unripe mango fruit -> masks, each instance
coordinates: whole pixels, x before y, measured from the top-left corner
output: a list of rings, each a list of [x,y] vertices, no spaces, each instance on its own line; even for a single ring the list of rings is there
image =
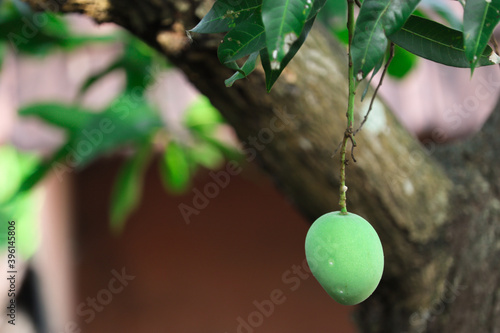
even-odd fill
[[[342,214],[337,211],[322,215],[312,224],[306,236],[305,245],[306,259],[313,275],[332,298],[343,305],[353,305],[362,302],[372,294],[380,282],[384,266],[384,257],[382,245],[378,236],[371,224],[361,217],[352,213]]]

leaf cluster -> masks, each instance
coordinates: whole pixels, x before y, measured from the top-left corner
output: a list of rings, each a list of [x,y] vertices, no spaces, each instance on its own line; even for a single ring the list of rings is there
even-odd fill
[[[499,62],[496,54],[488,44],[494,28],[500,19],[500,1],[468,0],[464,8],[463,31],[454,29],[415,13],[419,0],[406,1],[380,0],[365,0],[360,9],[356,23],[352,45],[352,54],[354,70],[359,80],[363,78],[372,70],[380,68],[389,43],[393,43],[417,56],[442,64],[455,67],[470,67],[472,71],[475,67],[491,65]],[[455,27],[460,28],[456,21],[449,19]]]
[[[160,175],[167,190],[176,193],[181,193],[187,189],[198,168],[216,169],[226,157],[240,158],[239,152],[219,139],[218,130],[225,122],[206,97],[201,97],[191,104],[186,111],[183,123],[186,130],[183,137],[170,129],[170,125],[161,117],[158,108],[149,101],[148,92],[170,66],[162,56],[138,39],[124,32],[103,36],[80,36],[71,31],[65,18],[49,13],[34,13],[25,5],[16,1],[5,1],[0,3],[0,46],[31,56],[44,56],[56,51],[71,51],[78,47],[100,42],[119,43],[123,48],[121,54],[106,67],[86,78],[80,87],[78,98],[82,98],[104,78],[118,71],[125,73],[124,87],[106,107],[96,110],[83,107],[78,102],[66,104],[55,102],[34,103],[20,107],[19,114],[24,117],[35,117],[50,125],[63,130],[67,136],[64,144],[46,159],[35,159],[16,182],[9,181],[15,187],[3,199],[0,192],[0,216],[8,215],[21,199],[29,195],[34,187],[49,172],[53,172],[61,181],[70,174],[81,170],[99,158],[121,151],[128,157],[116,177],[110,201],[110,220],[113,230],[119,231],[140,201],[145,172],[154,155],[160,150]]]
[[[72,32],[66,20],[60,16],[56,14],[48,12],[35,12],[31,11],[28,5],[18,0],[5,0],[0,2],[0,66],[4,55],[8,48],[10,48],[19,53],[34,56],[42,57],[56,50],[70,51],[87,44],[92,43],[107,43],[115,41],[118,36],[110,35],[83,35]]]
[[[133,153],[118,174],[112,196],[110,217],[113,226],[117,231],[139,202],[144,173],[155,150],[162,148],[160,171],[165,187],[176,194],[186,190],[198,167],[216,168],[224,157],[238,158],[239,154],[218,139],[217,130],[224,121],[206,98],[200,98],[188,108],[184,124],[190,138],[181,140],[177,133],[172,133],[155,106],[147,100],[147,90],[155,83],[157,74],[168,67],[164,60],[141,41],[122,33],[104,36],[80,36],[73,33],[64,19],[57,15],[48,13],[33,13],[21,1],[0,1],[0,60],[8,48],[24,54],[43,56],[55,50],[72,50],[77,47],[97,42],[119,42],[123,44],[123,53],[107,67],[87,78],[80,89],[80,98],[104,77],[116,71],[124,71],[126,78],[123,90],[112,102],[101,110],[89,110],[77,104],[38,103],[21,107],[21,116],[33,116],[66,131],[67,139],[63,146],[46,160],[36,162],[23,176],[18,189],[6,205],[30,190],[47,172],[52,171],[61,176],[74,170],[80,170],[100,157],[124,149]],[[468,0],[464,6],[463,23],[434,2],[422,0],[363,0],[357,17],[351,47],[354,70],[359,80],[381,68],[392,43],[397,44],[396,56],[408,60],[402,69],[391,69],[399,76],[410,68],[415,55],[449,66],[473,68],[498,63],[498,57],[489,44],[494,29],[500,19],[500,0]],[[208,14],[190,32],[197,33],[226,33],[218,49],[219,61],[236,72],[225,81],[227,86],[248,75],[255,69],[259,57],[266,75],[266,88],[270,90],[282,72],[303,44],[316,19],[335,27],[337,36],[347,36],[345,28],[338,28],[346,22],[346,0],[217,0]],[[417,9],[420,4],[430,7],[448,22],[449,26],[430,19]]]
[[[498,63],[498,57],[488,44],[493,31],[499,20],[500,0],[468,0],[464,7],[463,24],[442,2],[413,0],[364,0],[360,8],[356,21],[351,49],[354,69],[358,79],[364,79],[371,70],[379,71],[386,57],[390,43],[396,44],[396,64],[389,68],[389,73],[401,77],[410,69],[416,56],[449,66],[474,68]],[[190,32],[201,33],[226,33],[218,49],[218,56],[222,64],[237,71],[232,77],[226,80],[226,85],[231,86],[237,80],[245,77],[254,71],[259,55],[266,75],[266,86],[269,91],[286,66],[303,44],[316,18],[332,26],[336,34],[347,42],[347,31],[345,27],[346,3],[350,0],[269,0],[217,0],[208,14]],[[430,9],[451,26],[429,19],[424,11]]]
[[[237,72],[225,82],[227,86],[231,86],[236,80],[246,77],[255,69],[257,58],[260,56],[266,75],[266,87],[270,90],[286,66],[303,44],[320,10],[327,0],[218,0],[207,14],[191,32],[200,33],[226,33],[218,49],[218,57],[223,64]]]

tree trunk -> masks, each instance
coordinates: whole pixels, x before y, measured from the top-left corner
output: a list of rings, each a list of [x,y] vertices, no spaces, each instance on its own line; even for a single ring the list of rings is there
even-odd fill
[[[495,136],[500,117],[496,111],[480,133],[467,142],[451,147],[425,150],[402,127],[378,99],[364,129],[356,135],[355,163],[351,159],[347,169],[348,209],[363,216],[371,222],[381,237],[385,253],[385,268],[382,281],[375,293],[358,308],[357,321],[362,332],[500,332],[500,171],[497,167],[499,157],[494,153],[500,142]],[[100,22],[110,21],[120,24],[164,53],[177,66],[182,69],[197,88],[208,97],[234,128],[241,140],[249,161],[255,159],[266,170],[293,205],[312,221],[323,213],[338,209],[339,156],[333,154],[344,133],[346,122],[345,115],[347,103],[346,51],[330,38],[330,34],[316,28],[312,30],[304,46],[283,73],[270,94],[266,93],[263,70],[258,69],[247,79],[238,81],[232,88],[226,88],[223,81],[233,73],[219,63],[215,52],[221,36],[195,36],[191,44],[184,31],[193,27],[203,11],[210,7],[208,3],[192,0],[137,1],[127,0],[68,0],[61,4],[48,0],[27,0],[34,8],[83,13]],[[364,115],[367,104],[357,103],[357,124]]]

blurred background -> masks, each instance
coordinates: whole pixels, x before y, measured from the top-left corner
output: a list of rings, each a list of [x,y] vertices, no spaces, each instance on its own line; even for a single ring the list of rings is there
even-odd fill
[[[335,304],[305,269],[303,244],[309,223],[291,206],[249,156],[243,155],[233,132],[206,98],[198,93],[178,70],[146,45],[113,24],[97,25],[82,16],[32,12],[22,1],[0,1],[0,224],[1,268],[7,276],[7,221],[16,221],[16,326],[9,325],[7,316],[0,316],[1,332],[228,332],[355,332],[351,316],[352,308]],[[417,58],[399,48],[380,93],[407,129],[432,153],[436,145],[460,141],[480,128],[497,101],[500,79],[498,68],[477,68],[472,78],[468,69],[448,68]],[[423,1],[421,13],[434,16],[450,26],[460,27],[461,6],[457,2]],[[345,41],[344,2],[331,0],[322,12],[322,21],[337,38]],[[0,301],[8,305],[9,280],[0,279]]]

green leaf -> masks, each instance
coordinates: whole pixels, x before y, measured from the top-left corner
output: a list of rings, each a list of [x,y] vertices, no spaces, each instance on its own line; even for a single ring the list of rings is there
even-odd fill
[[[151,72],[151,66],[152,66],[156,51],[137,38],[130,36],[129,35],[125,42],[124,52],[120,60],[120,64],[125,72],[126,74],[126,85],[125,90],[129,91],[133,94],[142,94],[145,88],[153,81],[154,77]]]
[[[118,59],[118,60],[114,62],[109,66],[94,74],[86,78],[80,89],[79,94],[81,96],[85,94],[90,87],[98,81],[112,72],[116,70],[124,67],[124,63],[122,59]]]
[[[128,35],[121,36],[125,45],[123,54],[121,55],[107,67],[87,78],[85,82],[81,86],[79,94],[81,96],[94,84],[101,79],[111,73],[117,70],[123,70],[126,75],[126,85],[125,89],[136,95],[141,95],[147,86],[154,82],[157,74],[167,68],[166,63],[158,57],[157,52],[136,38]]]
[[[16,257],[22,257],[25,261],[35,254],[40,244],[39,222],[43,198],[39,192],[34,191],[15,196],[14,200],[9,203],[5,204],[0,203],[0,230],[7,230],[9,221],[15,221],[16,231]],[[8,245],[7,240],[7,231],[0,235],[0,250]]]
[[[466,68],[470,67],[470,63],[465,54],[463,34],[459,31],[447,27],[443,25],[428,19],[412,15],[405,24],[402,29],[388,37],[391,41],[410,52],[426,59],[449,66]],[[478,60],[477,66],[484,66],[494,64],[489,57],[495,54],[488,45]]]
[[[0,1],[0,22],[6,22],[14,19],[20,16],[19,10],[16,7],[11,1]]]
[[[327,1],[328,0],[315,0],[313,1],[312,2],[312,8],[309,13],[307,20],[307,21],[316,17],[324,7],[326,5]],[[334,1],[329,1],[331,2],[335,2],[339,0],[332,0]],[[306,1],[306,4],[310,5],[311,4]],[[345,1],[341,0],[339,1],[343,2]],[[338,7],[338,8],[342,8],[342,6]],[[340,13],[342,12],[341,9],[340,9]]]
[[[7,53],[7,44],[4,42],[0,41],[0,71],[1,71],[3,63],[4,58]]]
[[[64,38],[70,36],[71,33],[69,28],[68,23],[62,16],[49,12],[40,12],[36,15],[43,15],[45,23],[43,24],[42,28],[45,34]],[[33,23],[38,21],[33,20],[34,15],[31,18]]]
[[[226,87],[231,87],[234,83],[236,81],[240,79],[242,79],[248,76],[255,68],[257,57],[259,56],[259,52],[258,51],[251,54],[240,69],[239,71],[234,74],[229,78],[225,80],[225,83]]]
[[[24,179],[31,173],[38,163],[38,158],[32,154],[20,152],[14,147],[9,145],[2,145],[0,151],[0,229],[6,231],[0,233],[0,250],[3,250],[7,244],[7,233],[8,221],[15,220],[16,232],[16,245],[19,255],[27,259],[35,252],[39,243],[39,237],[37,223],[39,217],[42,197],[39,193],[34,191],[23,193],[17,193],[18,188]]]
[[[54,170],[59,179],[60,175],[71,169],[64,166],[58,162],[64,158],[67,154],[67,150],[69,146],[66,144],[55,153],[46,161],[41,162],[37,164],[29,174],[27,174],[20,185],[16,195],[20,195],[27,191],[31,190],[49,171]],[[58,173],[59,170],[62,173]],[[62,167],[62,169],[59,168]]]
[[[266,42],[270,64],[272,70],[278,70],[285,66],[282,62],[291,49],[292,45],[298,40],[301,35],[305,24],[313,7],[313,0],[263,0],[262,9],[262,19],[265,29]]]
[[[183,124],[190,132],[194,139],[194,144],[187,148],[190,161],[202,165],[207,168],[212,168],[218,164],[224,155],[232,159],[237,159],[243,155],[235,148],[228,145],[217,138],[217,130],[225,122],[218,110],[213,107],[208,98],[204,96],[200,96],[197,100],[190,104],[185,114]]]
[[[136,208],[140,202],[142,187],[143,176],[149,161],[152,149],[148,141],[141,146],[133,157],[125,163],[119,172],[113,187],[110,212],[111,228],[116,232],[121,231],[127,218]]]
[[[68,151],[76,161],[76,165],[77,169],[81,169],[93,160],[105,153],[116,149],[127,144],[141,142],[148,138],[162,126],[161,120],[158,114],[152,110],[145,100],[136,96],[128,95],[124,95],[115,100],[113,104],[103,112],[95,114],[93,118],[79,131],[73,136],[69,143],[71,148]]]
[[[259,12],[262,4],[262,0],[240,0],[236,1],[232,0],[217,0],[211,9],[195,27],[189,31],[200,33],[217,33],[226,32],[232,29],[239,23],[244,21],[256,11]]]
[[[145,99],[131,94],[125,94],[115,99],[113,103],[104,112],[87,112],[77,107],[54,104],[44,104],[28,106],[21,110],[21,115],[35,115],[54,125],[67,129],[70,133],[70,137],[59,156],[51,160],[51,164],[67,155],[73,163],[72,167],[82,168],[90,162],[104,153],[115,149],[128,143],[141,142],[162,126],[162,122],[158,114],[153,111]],[[45,173],[50,166],[43,164],[30,182],[37,182]]]
[[[17,4],[16,6],[0,5],[0,40],[5,40],[17,51],[37,56],[44,56],[53,51],[62,49],[67,51],[86,44],[98,42],[111,42],[115,40],[115,36],[77,36],[72,33],[66,19],[59,15],[48,12],[33,13],[29,8],[22,7]]]
[[[500,19],[500,0],[467,0],[464,11],[464,30],[463,34],[465,39],[464,43],[466,56],[470,63],[471,70],[473,71],[479,58],[485,49],[494,30]]]
[[[70,35],[66,37],[59,40],[57,44],[65,51],[72,51],[80,47],[85,46],[90,44],[103,43],[113,43],[119,41],[118,34],[112,34],[110,35],[103,35],[105,36],[98,35],[94,36],[90,35]]]
[[[271,65],[269,54],[266,47],[260,52],[261,60],[265,72],[266,78],[266,86],[268,93],[276,81],[279,77],[282,71],[295,55],[298,51],[306,39],[314,23],[316,16],[307,21],[301,34],[298,40],[291,46],[290,50],[283,60],[279,69],[273,69]]]
[[[38,104],[33,104],[20,108],[19,113],[22,116],[36,116],[48,123],[62,128],[74,133],[80,130],[95,116],[95,112],[92,112],[73,105],[66,105],[55,103],[42,103]]]
[[[244,156],[238,149],[227,144],[212,136],[210,136],[203,132],[197,132],[195,129],[195,134],[198,139],[214,147],[219,151],[226,157],[231,160],[239,160]]]
[[[234,29],[227,33],[222,42],[218,48],[218,56],[221,63],[225,64],[229,63],[255,52],[257,52],[264,48],[266,44],[264,27],[261,20],[260,15],[256,13],[242,23],[237,25]],[[235,69],[233,62],[229,67]]]
[[[7,144],[0,146],[0,185],[0,203],[3,203],[7,201],[15,194],[19,186],[27,175],[31,173],[38,163],[38,158],[31,154],[26,153],[22,153],[13,146]]]
[[[351,50],[354,71],[358,78],[364,78],[379,62],[384,56],[388,43],[386,36],[391,34],[400,29],[421,0],[365,0],[362,5],[356,23]]]
[[[222,162],[224,161],[224,157],[221,151],[217,147],[206,142],[201,142],[203,143],[198,143],[194,146],[190,148],[187,152],[189,156],[189,160],[204,167],[208,169],[216,169],[221,166]]]
[[[191,174],[191,164],[187,150],[182,145],[172,140],[167,147],[160,165],[162,178],[166,187],[174,193],[180,193],[185,191],[189,185]]]
[[[217,127],[224,122],[224,120],[217,109],[211,104],[209,100],[206,96],[200,95],[197,99],[190,103],[184,114],[183,124],[189,129],[192,128],[197,128],[201,129],[206,133],[212,134]]]

